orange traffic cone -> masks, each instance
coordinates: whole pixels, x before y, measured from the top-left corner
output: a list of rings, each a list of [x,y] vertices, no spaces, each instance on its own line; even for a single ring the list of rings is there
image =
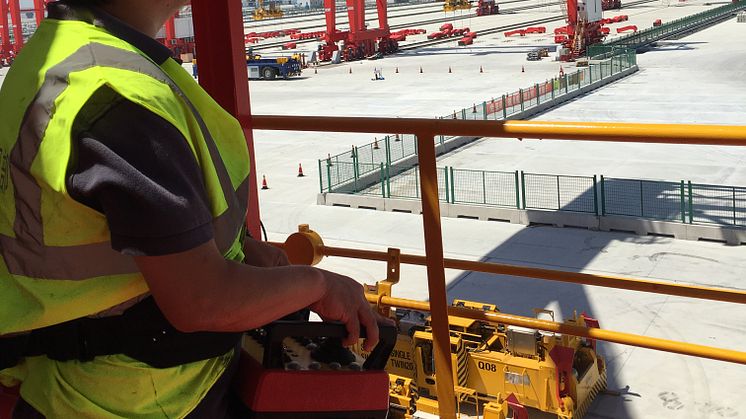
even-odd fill
[[[373,149],[377,150],[380,149],[380,148],[377,141],[377,137],[374,137],[374,144]]]
[[[452,73],[452,70],[450,66],[448,68],[448,73]]]
[[[299,163],[298,173],[297,177],[303,177],[305,176],[303,172],[302,165],[303,164]]]
[[[523,65],[522,68],[521,72],[524,73],[525,73],[525,68]]]
[[[262,184],[261,190],[265,190],[269,189],[268,185],[267,184],[266,177],[267,176],[263,175]]]

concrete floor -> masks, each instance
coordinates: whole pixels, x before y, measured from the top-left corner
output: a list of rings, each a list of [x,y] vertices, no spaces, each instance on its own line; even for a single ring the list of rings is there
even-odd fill
[[[374,61],[330,66],[295,80],[250,83],[254,114],[410,116],[434,117],[556,75],[560,65],[551,61],[525,62],[525,51],[547,40],[506,40],[501,35],[479,38],[472,48],[435,47]],[[534,227],[460,219],[442,219],[445,256],[582,272],[601,273],[740,289],[745,289],[746,251],[742,247],[583,230]],[[598,120],[644,122],[746,124],[746,47],[743,42],[746,26],[732,20],[683,39],[664,43],[660,48],[640,56],[640,73],[538,117],[542,120]],[[449,296],[497,304],[505,312],[531,316],[532,307],[553,308],[561,318],[583,309],[598,318],[603,328],[731,349],[746,351],[746,310],[734,305],[516,278],[446,270]],[[301,223],[307,223],[322,236],[328,245],[381,250],[394,246],[409,254],[425,252],[420,216],[315,205],[319,184],[317,159],[349,149],[350,145],[367,143],[387,130],[383,126],[380,133],[354,135],[327,133],[255,132],[258,175],[266,174],[271,189],[260,192],[261,216],[272,240],[282,240]],[[621,391],[619,396],[601,395],[588,413],[587,418],[746,418],[742,394],[746,376],[746,367],[601,342],[600,349],[609,362],[609,389]],[[685,175],[720,182],[746,182],[746,173],[741,166],[746,154],[737,148],[645,145],[584,144],[572,142],[497,140],[484,140],[444,158],[441,163],[462,167],[530,170],[552,172],[676,178]],[[631,23],[645,28],[656,18],[667,20],[705,10],[703,2],[654,3],[609,14],[629,14]],[[385,277],[385,264],[332,257],[320,265],[370,284]],[[401,283],[394,288],[396,297],[428,299],[424,268],[403,266]],[[371,81],[374,66],[384,68],[385,82]],[[516,21],[539,18],[542,12],[518,14]],[[296,178],[298,163],[302,163],[307,177]],[[516,18],[508,14],[494,19]],[[487,72],[477,72],[481,64]]]

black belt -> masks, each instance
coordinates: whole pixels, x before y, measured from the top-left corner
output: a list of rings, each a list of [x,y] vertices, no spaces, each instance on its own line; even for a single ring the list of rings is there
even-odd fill
[[[200,332],[186,333],[178,331],[171,325],[157,306],[153,298],[149,297],[126,310],[122,315],[102,318],[81,318],[36,330],[17,336],[0,338],[0,370],[17,365],[23,357],[44,356],[57,361],[89,361],[97,356],[122,354],[147,364],[155,368],[167,368],[220,356],[235,348],[243,333]]]

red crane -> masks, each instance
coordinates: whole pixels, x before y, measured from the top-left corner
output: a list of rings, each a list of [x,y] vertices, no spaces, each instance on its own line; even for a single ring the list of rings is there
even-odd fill
[[[377,29],[368,29],[365,20],[365,0],[347,0],[347,9],[349,20],[349,31],[341,31],[336,28],[336,9],[334,0],[325,0],[326,33],[323,39],[326,44],[319,46],[319,61],[328,61],[332,59],[334,52],[339,50],[337,43],[342,40],[341,59],[345,61],[360,59],[374,54],[378,52],[385,55],[395,52],[398,48],[396,41],[392,40],[387,15],[387,0],[376,0],[379,26]]]
[[[174,57],[180,57],[181,54],[191,53],[195,53],[195,44],[193,36],[185,36],[185,33],[177,34],[177,28],[176,19],[183,19],[177,11],[177,14],[171,17],[164,26],[164,36],[161,40],[172,52]],[[179,27],[183,33],[184,32],[188,25],[181,24]],[[185,18],[189,20],[188,27],[192,27],[191,18]]]
[[[567,10],[567,36],[562,43],[562,49],[560,55],[560,60],[565,61],[572,61],[585,53],[587,46],[601,42],[605,36],[601,29],[602,9],[601,0],[566,0]]]
[[[19,0],[0,0],[0,63],[9,64],[13,60],[16,54],[20,51],[24,44],[21,16],[21,12],[33,12],[35,17],[37,28],[44,16],[45,7],[47,0],[33,0],[33,9],[21,9]],[[9,13],[11,22],[9,26],[8,17]],[[13,40],[11,40],[11,24]]]

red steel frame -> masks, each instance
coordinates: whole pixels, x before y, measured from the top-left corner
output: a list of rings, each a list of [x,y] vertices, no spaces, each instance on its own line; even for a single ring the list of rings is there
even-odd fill
[[[338,50],[336,43],[343,40],[345,44],[343,54],[344,60],[350,60],[359,59],[374,53],[376,41],[379,42],[378,51],[385,54],[395,52],[397,46],[390,38],[390,31],[387,14],[387,0],[376,0],[379,25],[378,29],[367,29],[365,19],[365,0],[346,0],[349,21],[349,31],[339,31],[336,27],[336,4],[334,0],[324,0],[326,24],[326,33],[324,37],[326,44],[321,47],[318,58],[322,61],[331,60],[333,52]]]
[[[196,45],[200,63],[200,83],[211,96],[225,109],[236,117],[244,116],[242,124],[250,155],[251,172],[249,178],[249,210],[247,220],[247,225],[253,237],[260,238],[260,217],[253,135],[250,121],[251,113],[249,101],[249,87],[244,45],[244,31],[241,4],[240,0],[192,0],[192,6]]]
[[[22,32],[21,15],[22,12],[34,12],[37,27],[39,26],[44,16],[46,0],[33,0],[33,9],[21,9],[20,4],[20,0],[0,0],[0,59],[9,59],[20,51],[24,44]],[[13,30],[14,42],[10,42],[10,33],[11,25]],[[11,22],[8,21],[8,14],[10,14]]]

